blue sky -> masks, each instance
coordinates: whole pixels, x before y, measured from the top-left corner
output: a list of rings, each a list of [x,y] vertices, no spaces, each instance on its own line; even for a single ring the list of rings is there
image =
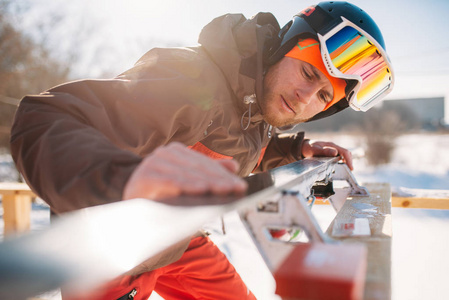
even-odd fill
[[[81,75],[96,76],[104,71],[118,73],[130,67],[146,50],[156,46],[176,45],[183,46],[195,45],[201,28],[215,17],[227,13],[243,13],[247,18],[260,11],[273,12],[282,27],[296,13],[316,2],[300,0],[166,0],[129,0],[125,1],[93,0],[66,1],[62,0],[31,0],[31,10],[22,26],[31,26],[35,22],[55,13],[61,17],[58,28],[54,28],[53,39],[53,48],[61,53],[73,50],[73,40],[79,46],[82,59],[78,66]],[[376,21],[383,32],[389,54],[397,74],[397,94],[399,98],[406,90],[413,91],[419,88],[417,82],[422,82],[427,94],[449,94],[449,89],[443,86],[449,75],[449,64],[447,58],[449,54],[449,0],[353,0],[352,2],[369,13]]]

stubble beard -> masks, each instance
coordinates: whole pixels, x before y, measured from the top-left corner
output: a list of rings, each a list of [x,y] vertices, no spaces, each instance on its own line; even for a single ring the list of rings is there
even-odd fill
[[[297,124],[306,122],[310,119],[294,118],[283,118],[282,115],[276,113],[276,109],[270,109],[270,105],[274,105],[275,98],[275,94],[270,92],[270,90],[264,87],[264,92],[263,97],[259,103],[260,110],[265,122],[275,127],[280,127],[296,125]]]

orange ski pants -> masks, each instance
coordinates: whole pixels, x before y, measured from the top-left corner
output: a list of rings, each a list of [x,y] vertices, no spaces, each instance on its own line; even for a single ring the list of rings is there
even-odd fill
[[[246,286],[226,257],[210,239],[206,237],[197,237],[192,239],[187,249],[180,259],[174,263],[158,269],[135,276],[123,276],[107,284],[106,289],[89,294],[89,300],[109,300],[124,299],[147,300],[154,289],[161,297],[167,300],[175,299],[184,300],[195,299],[234,300],[256,299]],[[63,297],[64,300],[68,299],[73,300],[73,297]],[[133,298],[127,295],[133,294]]]

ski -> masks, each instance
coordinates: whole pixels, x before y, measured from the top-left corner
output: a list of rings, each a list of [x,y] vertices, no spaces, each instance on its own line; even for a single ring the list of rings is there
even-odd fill
[[[332,191],[330,199],[337,211],[349,194],[360,195],[368,195],[367,190],[359,186],[345,164],[339,163],[339,158],[333,158],[314,158],[306,159],[245,178],[248,184],[248,192],[243,195],[216,196],[206,195],[199,197],[184,196],[168,199],[163,203],[142,199],[129,200],[105,205],[87,208],[63,215],[46,230],[8,239],[0,243],[0,299],[24,299],[63,286],[69,289],[79,290],[92,288],[114,278],[178,242],[191,236],[205,224],[229,212],[237,210],[270,269],[275,270],[289,254],[286,249],[294,246],[275,243],[263,233],[270,227],[285,228],[295,226],[305,233],[310,240],[333,244],[333,240],[322,232],[308,206],[307,202],[313,197],[314,186],[327,186],[335,180],[343,180],[348,183],[343,192]],[[269,211],[273,203],[278,206],[275,213]]]

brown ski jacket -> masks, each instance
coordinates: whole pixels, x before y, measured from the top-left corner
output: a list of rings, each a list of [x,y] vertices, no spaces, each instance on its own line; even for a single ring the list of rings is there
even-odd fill
[[[19,106],[11,132],[11,152],[18,168],[31,188],[58,213],[121,200],[124,187],[130,175],[143,158],[159,146],[176,141],[216,158],[233,158],[240,163],[239,175],[244,176],[295,161],[300,158],[300,150],[303,134],[280,136],[263,119],[256,102],[251,105],[251,116],[245,99],[255,99],[262,96],[263,66],[263,46],[280,28],[272,14],[260,13],[249,20],[239,14],[229,14],[216,18],[201,31],[198,46],[186,48],[154,48],[144,55],[134,67],[113,79],[103,80],[80,80],[57,86],[41,94],[24,97]]]

